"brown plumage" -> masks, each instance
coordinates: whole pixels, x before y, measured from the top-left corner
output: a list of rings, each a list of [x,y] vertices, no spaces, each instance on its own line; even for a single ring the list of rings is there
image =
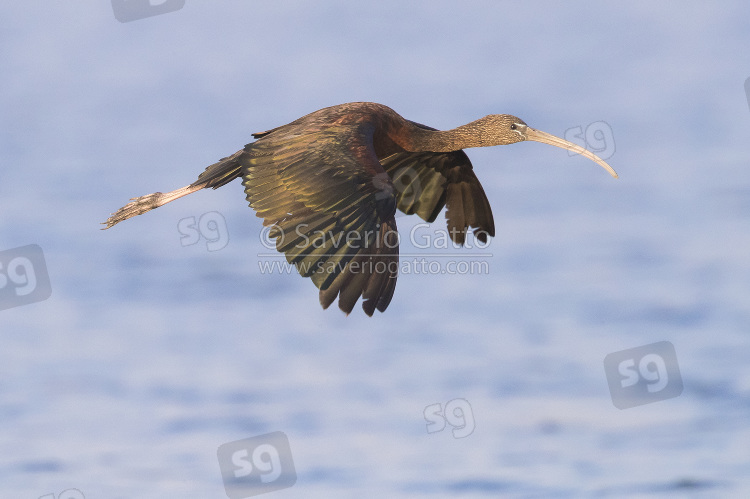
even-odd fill
[[[577,152],[600,164],[616,177],[616,173],[602,160],[579,146],[531,128],[518,118],[508,115],[491,115],[450,131],[440,131],[406,120],[388,107],[373,103],[349,103],[321,109],[280,127],[252,135],[256,140],[237,152],[208,167],[193,184],[168,193],[155,193],[137,198],[116,212],[105,222],[106,228],[203,188],[216,188],[241,177],[249,204],[271,229],[269,235],[275,239],[276,248],[320,289],[320,302],[325,309],[339,297],[339,308],[349,314],[361,296],[364,311],[369,315],[387,309],[394,292],[398,270],[398,241],[394,215],[397,209],[432,223],[445,205],[448,230],[454,242],[463,244],[469,227],[482,242],[495,235],[494,220],[489,202],[467,156],[461,149],[514,143],[525,140],[544,142]]]

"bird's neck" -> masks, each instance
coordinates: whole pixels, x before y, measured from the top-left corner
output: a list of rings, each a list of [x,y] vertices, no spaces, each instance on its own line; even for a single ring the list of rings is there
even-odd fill
[[[472,147],[481,147],[490,145],[485,138],[480,127],[477,126],[477,122],[473,122],[447,131],[428,130],[412,125],[408,135],[406,143],[401,145],[407,150],[414,152],[430,151],[435,152],[449,152]]]

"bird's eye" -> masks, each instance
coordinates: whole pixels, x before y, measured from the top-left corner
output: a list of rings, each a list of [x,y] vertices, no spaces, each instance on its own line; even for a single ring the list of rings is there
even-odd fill
[[[515,130],[517,129],[517,125],[514,123],[515,124],[511,124],[510,128],[511,130]]]

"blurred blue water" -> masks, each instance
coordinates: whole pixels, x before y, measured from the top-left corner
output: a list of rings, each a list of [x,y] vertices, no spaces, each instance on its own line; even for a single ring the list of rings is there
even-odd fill
[[[635,4],[614,8],[579,2],[558,7],[436,2],[370,7],[333,2],[314,7],[297,1],[274,6],[220,2],[207,6],[189,2],[178,12],[120,25],[108,5],[82,7],[53,2],[3,6],[2,134],[0,138],[0,251],[34,243],[43,248],[53,290],[50,299],[0,312],[0,498],[35,497],[77,488],[88,498],[225,497],[216,449],[224,443],[278,431],[288,435],[297,475],[295,486],[272,493],[274,497],[743,497],[750,495],[750,385],[748,216],[750,185],[747,110],[743,85],[750,67],[742,23],[749,9],[739,2],[721,12],[701,6]],[[249,142],[250,132],[270,128],[327,104],[366,99],[382,101],[412,119],[445,129],[492,112],[514,112],[539,129],[560,135],[570,126],[606,120],[618,145],[611,161],[622,177],[616,182],[586,160],[534,143],[468,152],[496,212],[497,236],[486,250],[490,273],[469,275],[401,275],[391,308],[375,317],[320,310],[314,285],[296,275],[262,275],[258,267],[261,223],[247,206],[239,183],[184,199],[104,232],[97,225],[130,197],[186,185],[208,164]],[[624,410],[614,408],[602,365],[607,354],[659,341],[674,344],[685,388],[681,396]],[[220,251],[181,245],[178,221],[214,211],[226,218],[229,243]],[[424,408],[461,398],[469,402],[476,427],[467,438],[454,438],[451,428],[428,434]],[[401,216],[398,227],[406,235],[419,220]],[[404,243],[403,253],[424,251]]]

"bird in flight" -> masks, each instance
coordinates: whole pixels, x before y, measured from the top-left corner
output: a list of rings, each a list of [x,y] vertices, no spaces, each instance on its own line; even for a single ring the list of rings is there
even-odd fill
[[[388,107],[377,103],[359,102],[326,107],[271,130],[252,134],[256,140],[237,152],[206,168],[192,184],[166,193],[158,192],[136,198],[110,216],[105,223],[106,228],[204,188],[217,188],[241,177],[247,201],[268,228],[278,251],[284,253],[288,262],[318,287],[320,302],[325,310],[338,298],[338,307],[348,315],[361,297],[363,310],[369,317],[377,310],[384,313],[392,298],[398,274],[398,238],[395,215],[397,209],[406,214],[416,214],[427,222],[433,222],[445,206],[448,231],[454,243],[463,245],[468,228],[483,243],[496,234],[490,204],[463,148],[511,144],[527,140],[545,143],[575,152],[599,164],[617,179],[617,174],[604,160],[578,145],[530,127],[512,114],[490,115],[449,131],[441,131],[407,120]]]

